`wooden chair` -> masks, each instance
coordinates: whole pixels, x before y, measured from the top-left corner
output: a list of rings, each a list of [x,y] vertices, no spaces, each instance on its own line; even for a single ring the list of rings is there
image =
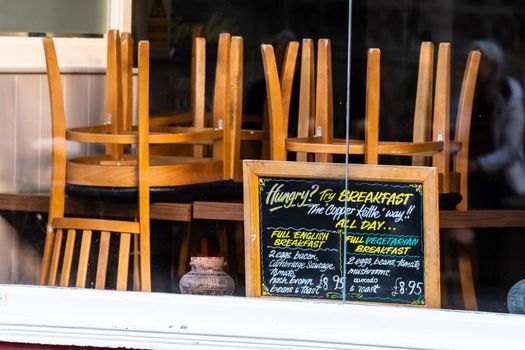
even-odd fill
[[[473,51],[469,53],[461,88],[455,129],[454,142],[450,142],[450,44],[444,43],[440,44],[436,72],[436,83],[434,99],[433,119],[431,118],[432,104],[432,67],[433,49],[430,43],[423,43],[422,47],[418,80],[418,90],[414,120],[414,143],[419,143],[429,139],[431,120],[433,124],[432,131],[433,139],[438,141],[445,140],[443,150],[432,155],[432,165],[437,167],[440,174],[440,206],[446,209],[454,209],[464,211],[468,209],[468,157],[470,128],[473,102],[479,64],[481,55],[479,51]],[[459,249],[457,259],[460,282],[464,305],[466,310],[477,310],[477,304],[472,271],[472,255],[473,247],[464,247]],[[374,96],[379,96],[379,54],[370,50],[369,57],[369,72],[374,72],[371,76],[374,87],[369,99],[367,88],[367,108],[378,109],[371,115],[367,114],[367,118],[372,117],[372,122],[366,121],[366,126],[378,130],[378,112],[379,104]],[[378,137],[375,131],[366,135],[372,134],[371,148],[366,147],[374,152],[373,159],[377,162]],[[425,165],[423,157],[416,155],[413,159],[413,164],[420,165]],[[444,268],[451,271],[451,261],[447,261]],[[452,169],[448,169],[452,159]]]
[[[380,50],[370,48],[368,55],[366,93],[365,140],[350,140],[349,154],[365,154],[365,163],[378,164],[379,155],[399,155],[412,156],[413,165],[428,165],[428,157],[432,157],[432,165],[436,166],[440,175],[440,202],[448,201],[448,195],[453,195],[454,206],[459,210],[466,210],[468,191],[468,149],[471,113],[480,55],[479,51],[473,51],[469,55],[461,89],[454,142],[450,141],[450,44],[440,44],[436,74],[435,91],[433,95],[433,62],[434,52],[432,43],[423,43],[421,49],[415,110],[413,140],[409,142],[387,141],[379,141],[380,87]],[[288,111],[283,106],[282,86],[278,81],[273,48],[267,45],[261,45],[270,110],[272,159],[287,160],[287,151],[297,152],[297,160],[307,160],[307,153],[315,153],[315,161],[331,161],[330,154],[346,154],[345,140],[333,138],[330,45],[328,40],[320,40],[318,50],[317,78],[314,103],[313,64],[313,46],[311,40],[304,40],[302,50],[298,138],[287,138],[287,129]],[[460,276],[465,304],[468,309],[476,309],[470,257],[464,255],[459,257]],[[295,66],[295,58],[291,55],[286,57],[290,66]],[[450,169],[450,157],[454,168]],[[431,104],[434,96],[434,109]]]
[[[238,89],[242,87],[242,62],[239,63],[242,53],[242,37],[224,38],[223,50],[229,53],[230,60],[236,64],[229,72],[225,71],[220,73],[220,98],[216,99],[214,111],[215,124],[213,128],[191,127],[173,127],[158,125],[149,126],[149,145],[180,144],[211,144],[214,149],[212,157],[173,157],[162,155],[151,155],[151,187],[163,187],[188,185],[233,179],[236,166],[239,152],[238,135],[240,106],[237,102],[241,93]],[[119,159],[115,159],[111,154],[84,157],[70,160],[67,165],[67,183],[79,186],[89,186],[137,189],[137,155],[123,153]],[[69,129],[66,134],[69,141],[120,145],[137,144],[137,134],[135,130],[112,133],[113,125],[97,125]],[[144,89],[139,92],[139,99],[149,92]]]
[[[420,63],[414,120],[413,141],[379,141],[379,107],[380,99],[379,76],[380,50],[370,49],[367,73],[367,90],[365,120],[365,140],[350,140],[349,154],[364,154],[366,163],[377,164],[380,155],[396,155],[413,156],[413,165],[430,164],[424,159],[432,156],[432,163],[437,166],[440,174],[440,192],[447,193],[453,190],[459,191],[460,170],[466,174],[465,162],[458,162],[451,174],[449,165],[451,154],[457,154],[464,159],[465,149],[461,150],[460,143],[467,145],[468,132],[462,127],[454,142],[450,141],[449,109],[450,103],[450,44],[440,44],[436,77],[435,107],[432,113],[433,79],[433,43],[424,42],[421,47]],[[276,101],[270,108],[270,116],[275,125],[271,127],[271,142],[275,151],[272,155],[272,159],[286,160],[286,151],[297,152],[297,160],[306,160],[306,153],[315,153],[315,161],[329,161],[331,154],[346,154],[345,140],[333,138],[333,123],[330,40],[324,39],[319,40],[318,49],[317,78],[314,90],[313,57],[313,42],[309,39],[304,39],[302,49],[298,138],[287,138],[288,109],[278,107],[284,98],[277,77],[273,48],[267,45],[262,45],[263,61],[265,65],[265,74],[269,98]],[[466,95],[472,96],[476,78],[475,73],[479,59],[479,53],[473,52],[470,56],[460,98],[457,122],[458,126],[470,126],[464,118],[470,118],[472,98],[466,99]],[[284,65],[295,66],[295,58],[290,55]],[[297,44],[291,42],[290,47]],[[463,182],[468,176],[463,176]]]
[[[192,39],[191,77],[190,82],[190,102],[191,110],[188,112],[178,113],[172,112],[167,114],[157,115],[152,115],[150,119],[150,125],[155,126],[176,126],[190,123],[195,127],[202,128],[209,125],[217,126],[217,121],[215,117],[217,108],[221,108],[222,100],[224,97],[222,75],[230,70],[229,65],[228,52],[224,48],[226,43],[232,36],[228,33],[221,33],[219,37],[217,53],[217,60],[215,70],[215,79],[212,99],[213,103],[211,112],[206,112],[206,100],[205,96],[206,78],[206,38],[203,37],[201,31],[197,30]],[[203,157],[204,149],[201,145],[195,146],[192,148],[178,146],[176,147],[155,147],[152,151],[158,154],[173,155],[190,155]],[[248,142],[268,143],[268,130],[249,129],[241,129],[240,134],[241,141],[245,145],[241,148],[248,148]],[[246,114],[242,114],[241,122],[259,120],[258,116]],[[243,179],[239,172],[236,177],[239,181]],[[243,167],[238,167],[239,171]]]
[[[146,183],[138,177],[139,171],[138,165],[147,154],[149,159],[143,162],[148,165],[143,171],[149,188],[162,190],[167,189],[177,192],[186,185],[205,184],[215,181],[232,181],[238,165],[240,118],[241,109],[240,104],[242,93],[242,37],[233,37],[227,41],[223,47],[228,53],[228,58],[231,62],[231,70],[221,72],[222,90],[221,94],[225,98],[217,100],[214,118],[223,127],[211,128],[191,128],[157,126],[149,128],[148,96],[149,92],[149,48],[148,43],[140,43],[139,48],[140,65],[139,88],[139,131],[123,131],[116,134],[112,132],[113,125],[99,125],[71,129],[66,132],[67,139],[75,141],[119,146],[138,143],[143,132],[146,146],[139,145],[137,154],[122,153],[116,160],[113,153],[79,158],[68,161],[66,169],[66,184],[83,187],[94,187],[101,191],[107,190],[112,193],[121,189],[129,190],[133,197],[141,193],[141,187]],[[214,148],[213,158],[149,156],[149,146],[153,144],[170,144],[173,143],[205,143],[212,144]],[[144,204],[140,209],[141,212],[147,209]],[[149,239],[147,256],[149,265]],[[139,152],[142,147],[148,152]],[[116,79],[118,85],[123,79]],[[63,113],[54,115],[63,117]],[[60,105],[52,108],[61,109]]]
[[[66,133],[63,96],[57,58],[52,38],[43,38],[48,76],[52,112],[53,158],[52,184],[49,208],[49,217],[44,251],[39,281],[41,285],[58,285],[64,287],[70,286],[72,277],[76,275],[74,286],[80,288],[86,287],[86,281],[92,253],[92,242],[99,242],[96,272],[95,288],[105,289],[106,283],[111,237],[119,240],[118,262],[115,289],[126,290],[128,286],[128,275],[131,237],[133,236],[135,254],[133,258],[134,276],[134,290],[150,291],[149,242],[149,188],[147,173],[146,158],[139,159],[139,177],[143,180],[139,190],[140,214],[137,222],[83,218],[64,217],[66,173]],[[80,253],[75,252],[77,233],[81,235]],[[144,147],[144,136],[142,136],[139,150]],[[64,249],[62,246],[64,234],[67,236]],[[76,265],[76,271],[72,274],[73,265]],[[78,259],[78,263],[72,263]]]

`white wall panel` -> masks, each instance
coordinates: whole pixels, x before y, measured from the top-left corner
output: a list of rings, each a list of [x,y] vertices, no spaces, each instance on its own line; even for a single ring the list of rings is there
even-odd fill
[[[51,115],[47,76],[42,73],[6,73],[0,75],[0,192],[32,192],[49,193],[52,163],[51,154]],[[104,75],[99,73],[62,74],[66,127],[84,126],[104,122]],[[35,283],[40,253],[24,240],[8,222],[0,217],[0,283]],[[88,146],[75,143],[68,143],[68,157],[87,154]],[[96,146],[89,146],[90,151],[98,150]],[[35,236],[43,233],[35,231]]]

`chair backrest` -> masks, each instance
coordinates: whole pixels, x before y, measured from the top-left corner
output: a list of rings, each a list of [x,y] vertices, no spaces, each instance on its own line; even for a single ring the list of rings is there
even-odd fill
[[[275,160],[286,160],[287,156],[285,142],[288,132],[288,117],[290,100],[288,96],[291,92],[299,42],[290,42],[285,53],[283,64],[282,85],[278,73],[274,50],[271,45],[261,45],[261,49],[265,74],[268,108],[270,132],[270,159]]]
[[[121,134],[123,130],[123,97],[122,74],[121,39],[118,30],[109,30],[107,34],[107,59],[106,72],[105,109],[106,117],[111,126],[111,130],[113,134]],[[106,153],[111,155],[113,160],[119,160],[123,152],[123,145],[110,144],[106,146]]]
[[[328,39],[318,39],[318,45],[317,64],[316,85],[315,98],[316,96],[315,109],[315,120],[316,124],[315,131],[315,135],[320,138],[321,142],[326,143],[333,143],[333,107],[332,74],[331,41]],[[327,153],[315,153],[315,161],[322,162],[332,162],[332,155]]]
[[[134,54],[133,49],[134,45],[134,41],[130,33],[121,33],[121,71],[123,92],[122,113],[122,122],[121,129],[125,132],[129,132],[132,130],[133,106],[133,75],[132,71],[134,64],[133,58]]]
[[[150,291],[149,234],[149,181],[145,164],[148,154],[139,150],[145,159],[139,158],[139,175],[141,186],[139,186],[139,222],[94,219],[88,218],[64,218],[66,170],[66,139],[64,105],[59,68],[54,44],[52,38],[43,38],[48,77],[52,114],[53,161],[52,178],[48,225],[39,283],[43,285],[55,285],[59,280],[59,286],[70,286],[71,270],[76,277],[75,287],[86,287],[86,278],[94,232],[100,232],[100,237],[95,288],[105,288],[107,275],[110,238],[112,234],[120,236],[120,242],[116,282],[116,289],[123,290],[127,289],[131,235],[134,236],[135,249],[134,262],[136,279],[134,287],[146,291]],[[139,89],[147,89],[149,76],[144,60],[149,60],[143,49],[139,55]],[[77,255],[74,251],[77,232],[81,232],[80,251]],[[63,236],[67,230],[67,236],[65,247],[62,246]],[[144,108],[144,101],[139,101],[139,108]],[[76,269],[72,268],[78,257]],[[138,260],[140,252],[140,263]]]
[[[298,137],[316,136],[323,143],[329,143],[333,141],[333,106],[331,44],[329,39],[318,39],[317,66],[315,63],[313,41],[309,39],[303,39],[302,43],[298,124]],[[288,133],[288,123],[293,80],[299,45],[298,41],[290,41],[287,47],[284,58],[280,78],[278,73],[274,50],[271,45],[261,45],[265,73],[270,124],[270,159],[286,160],[285,140]],[[328,153],[315,153],[315,161],[322,162],[332,162],[332,155]],[[305,162],[308,158],[307,153],[297,152],[297,160]]]
[[[228,33],[221,33],[218,41],[212,110],[212,127],[225,130],[224,138],[213,142],[213,159],[224,160],[224,179],[232,179],[239,173],[240,135],[240,128],[242,116],[243,38],[236,36],[232,36]],[[198,128],[204,128],[206,115],[205,106],[206,64],[206,38],[195,36],[193,40],[192,52],[191,91],[191,107],[193,118],[193,127]],[[202,145],[194,145],[193,157],[203,157],[204,151]]]
[[[413,145],[410,146],[402,143],[385,145],[379,142],[380,88],[380,49],[370,49],[368,53],[366,92],[365,137],[361,151],[365,156],[365,163],[377,165],[381,149],[388,150],[388,154],[412,154],[413,165],[429,165],[429,155],[432,155],[432,165],[437,167],[440,175],[440,193],[460,192],[464,199],[457,208],[466,208],[468,172],[468,142],[474,90],[479,62],[479,52],[470,52],[461,90],[456,129],[455,142],[451,143],[450,132],[450,43],[439,44],[435,84],[433,79],[434,65],[434,48],[431,42],[423,42],[421,47],[413,130]],[[299,144],[309,142],[318,143],[317,149],[330,149],[326,146],[333,142],[332,128],[325,118],[332,119],[331,104],[332,100],[330,50],[329,41],[320,40],[318,49],[317,80],[315,92],[316,99],[315,104],[311,99],[314,93],[313,80],[313,45],[311,40],[304,40],[302,50],[298,137],[306,138],[315,133],[315,140],[297,142],[294,150],[300,150]],[[268,45],[261,46],[265,71],[270,118],[275,125],[271,128],[272,159],[286,160],[287,112],[286,108],[277,108],[282,104],[283,94],[277,78],[277,71],[272,47]],[[316,153],[316,160],[330,161],[329,157]],[[298,153],[297,160],[307,160],[306,153]],[[295,65],[295,58],[291,55],[284,58],[290,60],[289,65]],[[354,147],[352,152],[359,153],[359,147]],[[436,147],[438,143],[443,143],[438,152]],[[451,157],[455,166],[450,169]],[[312,120],[315,120],[315,132],[312,126]],[[316,112],[313,116],[314,105]]]
[[[419,67],[418,74],[416,95],[414,111],[413,132],[413,142],[423,142],[432,139],[432,118],[433,84],[434,62],[434,46],[432,42],[422,42],[420,52]],[[421,166],[430,164],[428,157],[420,156],[412,156],[412,165],[416,165]]]
[[[456,143],[460,144],[461,148],[455,154],[453,161],[453,171],[460,174],[460,178],[459,191],[462,197],[461,202],[455,207],[459,210],[468,210],[468,170],[469,142],[471,121],[473,104],[478,71],[481,55],[480,51],[471,51],[469,54],[462,82],[457,115],[455,133],[454,139]]]
[[[437,168],[439,175],[439,183],[440,193],[460,192],[462,198],[461,202],[457,205],[457,209],[466,210],[468,199],[468,155],[470,126],[475,87],[480,58],[480,51],[470,51],[460,92],[459,105],[456,121],[455,143],[451,143],[450,128],[450,43],[443,43],[439,44],[434,96],[434,107],[432,111],[432,91],[433,45],[429,43],[423,43],[421,49],[415,109],[413,143],[429,141],[432,133],[432,141],[443,141],[443,149],[439,152],[434,152],[432,156],[432,165]],[[379,50],[369,50],[368,62],[367,81],[365,149],[365,162],[377,162],[377,155],[379,116]],[[427,165],[424,156],[413,156],[413,165]],[[449,169],[452,158],[453,168]]]
[[[315,132],[315,99],[313,98],[315,95],[315,75],[314,71],[315,65],[313,39],[302,39],[301,58],[300,85],[300,96],[298,116],[298,126],[297,133],[298,137],[305,137],[314,136]],[[297,152],[297,161],[308,161],[308,154],[303,152]]]
[[[119,237],[117,272],[115,279],[115,290],[127,290],[129,262],[131,251],[131,235],[139,235],[139,223],[135,222],[78,218],[53,218],[51,226],[55,233],[49,276],[47,285],[53,286],[85,288],[86,284],[89,266],[96,266],[96,275],[93,287],[97,289],[104,289],[106,286],[111,237]],[[75,251],[75,243],[80,233],[80,249]],[[98,254],[94,257],[92,245],[98,243]],[[63,247],[63,235],[67,236]],[[139,264],[134,264],[135,268]]]
[[[432,160],[432,165],[436,167],[440,178],[439,188],[441,193],[450,193],[450,99],[450,43],[440,43],[438,51],[434,97],[434,102],[432,136],[433,141],[444,141],[442,152],[433,153]]]
[[[450,44],[442,42],[439,47],[434,102],[434,114],[432,118],[432,93],[433,45],[429,42],[423,42],[421,46],[420,62],[414,121],[414,142],[428,141],[432,131],[434,140],[450,140]],[[461,87],[458,106],[454,139],[455,147],[460,149],[453,149],[452,142],[445,142],[444,152],[435,155],[432,163],[442,175],[440,181],[440,190],[445,193],[452,192],[460,192],[462,200],[455,207],[460,210],[467,210],[468,196],[468,161],[470,128],[474,95],[481,53],[477,51],[471,51],[468,56]],[[422,156],[413,156],[413,165],[428,165]],[[452,169],[449,169],[451,156],[452,160]],[[430,126],[433,119],[432,130]]]

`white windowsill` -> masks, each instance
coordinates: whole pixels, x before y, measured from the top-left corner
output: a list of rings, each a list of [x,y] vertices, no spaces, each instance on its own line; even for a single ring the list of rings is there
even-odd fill
[[[497,349],[503,346],[507,349],[523,348],[525,317],[513,315],[433,310],[407,307],[393,307],[247,298],[195,296],[155,293],[122,292],[2,285],[0,289],[0,341],[69,345],[177,349],[249,349],[397,349],[401,348],[422,349]]]

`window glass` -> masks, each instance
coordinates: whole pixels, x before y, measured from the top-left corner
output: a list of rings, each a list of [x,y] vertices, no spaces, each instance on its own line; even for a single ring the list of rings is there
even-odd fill
[[[350,88],[350,139],[364,140],[366,128],[365,113],[367,50],[372,47],[381,49],[380,112],[379,139],[383,141],[412,141],[420,49],[423,41],[434,42],[434,68],[440,42],[451,43],[450,107],[450,138],[455,137],[460,93],[469,51],[478,49],[482,55],[473,101],[469,136],[467,208],[456,208],[457,196],[440,195],[441,230],[439,234],[442,308],[525,313],[518,301],[523,297],[519,288],[512,290],[510,304],[507,299],[512,286],[525,279],[525,181],[523,84],[525,79],[523,41],[525,14],[519,1],[487,0],[406,1],[372,0],[351,2],[343,0],[271,0],[263,1],[219,0],[134,0],[131,28],[135,42],[133,58],[137,66],[137,42],[147,39],[151,44],[149,105],[152,116],[165,116],[191,111],[193,37],[206,38],[204,106],[205,126],[211,127],[218,40],[221,33],[226,32],[244,39],[242,104],[244,129],[263,130],[268,110],[261,43],[274,45],[279,69],[287,42],[306,38],[331,40],[332,58],[334,137],[345,139],[347,92]],[[46,75],[14,74],[0,74],[1,99],[0,113],[7,121],[1,130],[0,195],[0,283],[36,284],[41,268],[47,222],[48,203],[46,196],[51,186],[51,117]],[[245,296],[244,244],[242,194],[239,183],[223,196],[222,183],[207,186],[193,185],[177,191],[178,203],[156,198],[151,206],[151,288],[153,292],[181,293],[181,276],[190,271],[189,258],[223,256],[227,263],[222,268],[234,279],[233,296]],[[104,1],[13,1],[0,2],[0,32],[9,34],[21,32],[30,34],[55,33],[62,35],[105,35],[108,21],[108,3]],[[67,127],[107,123],[109,118],[105,109],[105,72],[82,74],[67,72],[62,77]],[[109,218],[134,217],[136,193],[107,201],[96,196],[77,201],[69,187],[70,212]],[[198,147],[155,148],[156,155],[206,157],[214,152],[211,141]],[[300,62],[298,58],[291,99],[288,135],[294,138],[297,134]],[[102,145],[71,145],[67,146],[70,158],[104,153]],[[264,144],[248,140],[241,148],[241,159],[264,158]],[[412,165],[412,157],[392,155],[379,157],[379,164]],[[113,267],[107,273],[116,277],[117,244],[108,246]],[[229,206],[215,213],[216,207],[197,207],[207,201],[227,202]],[[102,160],[104,164],[137,164],[123,158]],[[351,155],[350,163],[364,163],[364,155]],[[351,26],[351,58],[347,58],[349,22]],[[92,263],[88,268],[88,277],[95,277],[98,269]],[[189,126],[193,121],[190,117],[177,126]],[[344,156],[336,155],[333,162],[344,163]],[[347,63],[351,62],[350,81],[347,80]],[[467,146],[451,145],[453,153]],[[296,156],[289,151],[288,161],[296,161]],[[346,17],[352,4],[352,21]],[[453,170],[455,161],[452,155],[449,164]],[[136,263],[133,252],[130,266]],[[102,238],[92,238],[97,245]]]
[[[24,34],[28,34],[32,35],[46,33],[53,33],[57,36],[77,36],[81,35],[98,36],[105,34],[107,28],[109,8],[109,2],[105,0],[81,1],[83,0],[48,0],[44,1],[32,0],[5,0],[0,3],[0,34],[7,35]]]

